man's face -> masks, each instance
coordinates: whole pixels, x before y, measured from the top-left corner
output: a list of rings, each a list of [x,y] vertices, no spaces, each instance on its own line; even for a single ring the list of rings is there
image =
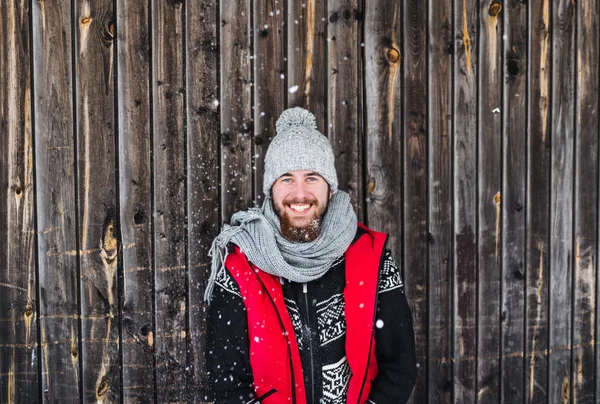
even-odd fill
[[[321,222],[331,195],[328,184],[325,179],[315,172],[303,170],[298,170],[284,174],[275,181],[271,189],[273,202],[275,210],[279,216],[281,224],[281,232],[288,240],[306,242],[313,241],[319,236],[321,229]]]

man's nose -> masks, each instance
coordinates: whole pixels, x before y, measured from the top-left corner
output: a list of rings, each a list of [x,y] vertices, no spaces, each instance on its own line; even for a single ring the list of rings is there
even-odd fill
[[[306,186],[303,182],[296,182],[293,191],[293,195],[294,199],[304,199],[308,197],[308,190]]]

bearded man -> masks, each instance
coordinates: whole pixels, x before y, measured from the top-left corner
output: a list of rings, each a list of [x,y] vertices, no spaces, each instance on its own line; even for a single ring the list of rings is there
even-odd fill
[[[303,108],[292,108],[283,112],[276,125],[277,133],[266,152],[263,188],[265,199],[262,207],[235,213],[211,247],[212,270],[205,294],[209,309],[206,357],[213,403],[315,404],[370,403],[405,403],[409,398],[416,379],[416,363],[411,313],[404,292],[401,274],[385,245],[388,236],[359,225],[348,194],[339,190],[332,149],[327,138],[317,130],[315,117]]]

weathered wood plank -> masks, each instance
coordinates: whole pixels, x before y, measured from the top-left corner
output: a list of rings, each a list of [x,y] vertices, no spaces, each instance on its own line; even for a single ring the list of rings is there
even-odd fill
[[[501,217],[502,200],[502,117],[507,113],[502,104],[503,71],[502,66],[503,40],[503,14],[501,10],[502,5],[492,0],[480,1],[479,21],[480,27],[479,60],[486,62],[479,64],[480,86],[479,92],[478,167],[478,254],[478,298],[477,331],[477,399],[483,403],[500,402],[500,330],[501,326],[500,287],[502,268],[503,235]]]
[[[284,24],[283,4],[276,0],[255,0],[254,5],[254,19],[253,23],[254,41],[254,93],[254,106],[253,110],[254,130],[252,165],[253,170],[254,192],[253,198],[256,205],[261,206],[264,199],[263,194],[264,155],[271,139],[275,134],[275,124],[280,114],[285,109],[286,95],[285,83],[288,83],[288,87],[294,87],[294,83],[285,80],[286,74],[285,63],[284,32],[287,28]]]
[[[525,389],[523,384],[525,368],[522,353],[526,350],[524,345],[525,280],[525,237],[526,225],[525,221],[527,150],[527,58],[527,6],[517,0],[512,0],[505,4],[504,18],[505,22],[504,61],[504,98],[502,110],[504,123],[503,138],[503,155],[502,230],[502,263],[502,314],[500,318],[502,334],[502,358],[501,379],[502,392],[501,401],[524,402]]]
[[[123,401],[144,403],[155,402],[156,385],[153,353],[155,348],[153,256],[152,231],[153,222],[152,207],[150,156],[151,128],[150,55],[150,27],[148,3],[118,0],[116,4],[117,16],[118,127],[119,131],[118,159],[119,173],[120,226],[123,249],[123,288],[121,322],[122,333]]]
[[[221,210],[223,220],[228,221],[232,214],[237,211],[246,209],[252,205],[252,186],[253,182],[252,161],[252,134],[253,130],[252,115],[252,96],[251,92],[252,74],[250,51],[252,38],[250,18],[251,14],[250,3],[242,0],[233,0],[220,3],[220,56],[221,122]]]
[[[581,2],[577,9],[576,66],[577,72],[575,110],[575,149],[574,250],[575,257],[573,295],[573,346],[571,370],[572,374],[572,390],[571,394],[573,403],[597,403],[596,388],[598,381],[595,371],[595,343],[598,337],[595,327],[597,323],[596,288],[598,276],[597,268],[598,222],[598,137],[599,129],[598,114],[599,44],[600,44],[598,19],[599,1]]]
[[[77,118],[77,132],[78,180],[77,189],[79,214],[79,248],[82,252],[80,260],[81,274],[80,278],[82,326],[82,373],[84,402],[118,402],[121,394],[120,374],[119,309],[117,275],[117,258],[118,248],[116,212],[114,85],[114,14],[112,1],[103,0],[94,2],[80,1],[76,3],[76,31],[74,40],[76,44]]]
[[[289,107],[300,106],[309,110],[315,115],[318,127],[326,134],[327,122],[327,21],[327,1],[309,0],[303,1],[289,0],[287,10],[287,47],[288,87],[292,89],[287,96]],[[294,92],[294,86],[299,86]]]
[[[74,402],[80,400],[80,336],[78,319],[78,244],[76,234],[75,169],[73,123],[74,117],[72,93],[72,12],[70,2],[58,2],[48,7],[45,2],[32,2],[32,51],[34,80],[35,152],[37,204],[39,275],[39,322],[41,338],[41,386],[44,400],[55,402]]]
[[[548,373],[548,352],[549,264],[550,182],[550,113],[549,108],[550,78],[550,5],[548,0],[533,0],[530,6],[531,35],[528,47],[530,70],[528,74],[529,103],[527,184],[527,202],[526,279],[527,290],[526,299],[526,352],[525,401],[532,403],[547,403]]]
[[[476,350],[477,272],[477,199],[477,102],[478,60],[477,43],[479,22],[477,5],[465,0],[455,0],[454,5],[455,46],[454,77],[454,160],[453,164],[454,202],[454,298],[453,306],[454,318],[454,349],[453,356],[456,361],[454,365],[454,401],[466,403],[475,402],[477,397]]]
[[[402,201],[401,194],[402,150],[400,110],[402,103],[400,40],[400,5],[396,2],[367,2],[365,10],[365,26],[378,28],[365,30],[365,103],[364,107],[367,139],[366,145],[367,149],[366,160],[367,191],[366,221],[370,227],[389,234],[388,246],[393,252],[397,261],[401,262],[402,237],[400,220]]]
[[[4,89],[0,100],[0,177],[0,286],[0,402],[7,403],[35,402],[39,400],[38,377],[38,341],[36,284],[36,233],[35,229],[34,174],[31,95],[31,41],[29,17],[30,7],[26,1],[8,3],[0,7],[0,46],[4,51],[0,53],[0,88]]]
[[[570,1],[560,1],[552,2],[552,50],[551,131],[551,185],[550,248],[550,282],[549,369],[548,401],[554,403],[572,399],[570,392],[572,384],[571,375],[573,272],[573,232],[574,118],[574,71],[573,54],[575,5]]]
[[[182,402],[186,400],[187,334],[187,283],[186,250],[187,233],[186,140],[184,105],[185,97],[185,82],[184,73],[185,59],[183,35],[184,31],[184,3],[179,1],[153,0],[152,5],[152,66],[153,122],[152,165],[154,182],[153,213],[155,220],[154,232],[155,292],[155,322],[156,326],[155,345],[157,388],[157,398],[159,402]]]
[[[190,374],[192,388],[196,398],[205,401],[208,394],[205,363],[206,307],[203,296],[210,269],[210,258],[208,254],[213,238],[217,235],[220,221],[219,212],[219,135],[218,41],[217,37],[218,7],[218,0],[187,2],[186,17],[186,60],[187,138],[187,181],[188,193],[187,197],[188,221],[188,275],[189,311],[188,362],[192,367]]]
[[[453,52],[452,23],[452,6],[450,0],[439,1],[430,0],[428,4],[428,31],[429,39],[428,76],[428,127],[429,149],[429,197],[428,274],[429,278],[428,293],[428,346],[427,369],[428,373],[427,398],[426,403],[452,403],[453,376],[451,359],[452,347],[452,321],[451,266],[453,232],[452,223],[452,161],[451,157],[453,140],[452,133],[452,68]]]
[[[403,7],[403,52],[404,110],[402,119],[404,136],[404,216],[403,245],[405,250],[403,265],[405,276],[405,292],[412,309],[416,350],[419,366],[416,384],[411,398],[414,403],[427,402],[427,355],[428,349],[427,328],[427,234],[428,192],[427,169],[428,165],[427,138],[427,110],[426,51],[426,4],[420,0],[405,0]],[[391,51],[390,56],[395,56]]]
[[[349,193],[359,220],[363,219],[363,212],[364,190],[362,185],[363,169],[363,161],[362,154],[364,138],[363,133],[363,128],[359,121],[358,112],[362,101],[359,97],[360,78],[358,74],[359,52],[359,13],[357,0],[329,0],[328,5],[328,18],[329,22],[327,31],[328,43],[328,92],[327,97],[328,127],[325,132],[331,143],[336,160],[335,164],[340,188]]]

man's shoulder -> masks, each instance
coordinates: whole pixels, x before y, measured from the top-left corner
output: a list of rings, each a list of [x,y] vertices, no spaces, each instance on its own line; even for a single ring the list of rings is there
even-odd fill
[[[357,230],[354,238],[351,244],[353,244],[357,242],[360,238],[366,235],[374,238],[379,237],[382,241],[384,237],[386,240],[387,238],[387,234],[371,229],[367,227],[361,223],[358,223]]]

